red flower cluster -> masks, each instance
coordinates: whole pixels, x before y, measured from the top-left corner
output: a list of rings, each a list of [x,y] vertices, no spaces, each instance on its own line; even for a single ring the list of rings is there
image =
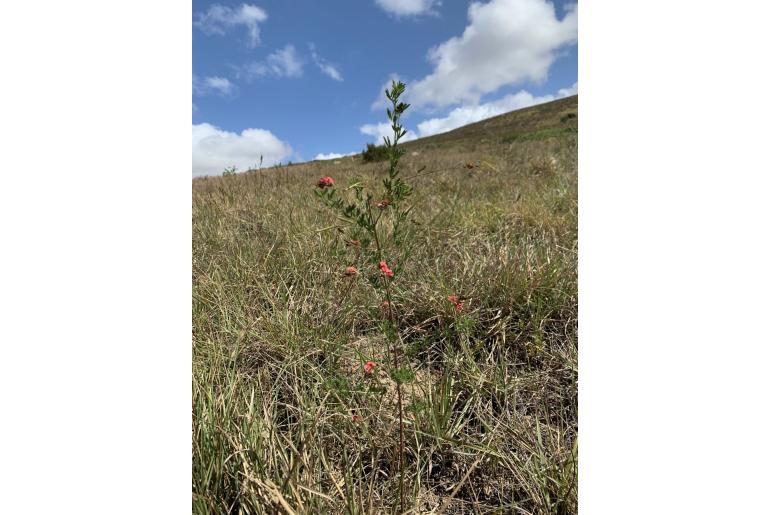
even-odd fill
[[[352,421],[355,423],[359,423],[363,422],[363,418],[359,415],[357,414],[353,414],[352,417]]]
[[[344,274],[347,276],[354,276],[358,274],[358,271],[356,267],[352,266],[349,266],[345,268],[345,270]]]
[[[381,201],[377,203],[376,202],[376,207],[380,209],[384,209],[389,206],[392,202],[388,199],[385,199]]]
[[[364,372],[369,375],[371,375],[376,367],[376,363],[372,361],[367,361],[364,365]]]
[[[317,187],[321,188],[321,189],[333,187],[334,185],[334,181],[332,177],[328,176],[324,176],[319,179],[317,183]]]
[[[458,297],[459,296],[453,295],[448,295],[447,300],[455,306],[456,311],[461,311],[463,307],[464,303],[465,302]]]
[[[380,269],[383,275],[388,277],[391,278],[394,276],[394,272],[390,269],[385,261],[380,261],[379,266]]]

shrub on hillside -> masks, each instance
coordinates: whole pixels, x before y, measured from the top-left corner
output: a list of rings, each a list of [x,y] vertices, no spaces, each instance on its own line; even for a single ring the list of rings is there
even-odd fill
[[[362,153],[362,158],[364,162],[375,162],[384,161],[389,159],[389,154],[387,148],[384,146],[378,146],[372,143],[368,143],[366,149]]]

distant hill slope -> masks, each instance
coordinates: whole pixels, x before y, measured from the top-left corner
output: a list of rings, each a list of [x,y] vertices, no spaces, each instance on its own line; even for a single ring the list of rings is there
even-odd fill
[[[404,165],[412,162],[427,163],[435,160],[444,161],[451,158],[464,159],[471,159],[483,154],[492,155],[507,159],[513,145],[528,142],[549,141],[554,144],[555,139],[577,136],[578,126],[578,95],[569,97],[509,112],[457,128],[447,132],[422,138],[399,144],[406,152]],[[334,159],[309,161],[272,167],[297,171],[304,170],[310,173],[328,173],[339,165],[348,166],[367,166],[362,161],[362,155],[360,153]],[[371,166],[378,166],[374,161]]]
[[[552,132],[564,129],[573,131],[577,130],[578,95],[569,97],[513,111],[460,127],[447,132],[411,141],[403,144],[404,149],[413,151],[418,150],[422,147],[430,148],[435,145],[459,141],[467,142],[475,140],[482,143],[487,139],[493,139],[508,138],[512,140],[517,137],[546,136]]]

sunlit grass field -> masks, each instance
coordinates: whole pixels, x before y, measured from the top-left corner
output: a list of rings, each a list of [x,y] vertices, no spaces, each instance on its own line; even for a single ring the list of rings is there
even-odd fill
[[[393,286],[406,359],[415,376],[405,387],[406,498],[411,513],[577,513],[577,100],[576,96],[495,117],[445,134],[406,143],[401,174],[413,184],[414,251]],[[356,259],[356,249],[346,244],[348,227],[317,200],[312,192],[320,175],[330,175],[340,187],[355,181],[373,185],[383,178],[387,163],[363,163],[360,155],[333,160],[277,167],[193,180],[193,512],[197,513],[394,513],[398,506],[398,431],[393,380],[382,370],[369,377],[362,368],[365,361],[387,362],[386,346],[378,326],[381,299],[365,280],[353,281],[341,272]],[[446,299],[450,294],[465,299],[461,312]]]

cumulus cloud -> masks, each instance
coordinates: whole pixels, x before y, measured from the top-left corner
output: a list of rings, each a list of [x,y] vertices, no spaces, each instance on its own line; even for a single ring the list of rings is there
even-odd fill
[[[577,42],[577,6],[573,4],[568,6],[562,20],[558,18],[553,4],[546,0],[492,0],[487,3],[473,2],[468,9],[469,23],[461,36],[452,38],[431,49],[427,55],[434,68],[431,74],[412,84],[408,99],[413,105],[442,107],[459,103],[477,104],[484,94],[494,92],[500,87],[525,81],[541,82],[546,79],[549,68],[564,47]]]
[[[369,135],[375,137],[375,143],[379,145],[384,143],[384,137],[386,136],[392,139],[393,135],[393,130],[390,123],[386,122],[375,124],[366,124],[359,127],[359,131],[363,134]],[[399,140],[399,142],[406,142],[417,138],[417,135],[410,131],[406,135]]]
[[[442,4],[440,0],[375,0],[375,2],[380,8],[389,13],[398,17],[415,16],[426,14],[437,14],[433,7],[438,7]]]
[[[342,82],[343,78],[337,67],[329,63],[322,58],[318,55],[315,49],[315,45],[311,43],[310,46],[311,54],[314,62],[323,73],[328,76],[334,80]]]
[[[449,131],[455,128],[511,111],[527,107],[577,94],[578,87],[576,82],[571,87],[561,89],[554,95],[535,96],[523,89],[515,94],[509,94],[498,100],[478,105],[463,106],[453,109],[447,116],[425,120],[417,125],[420,138]]]
[[[294,153],[289,144],[281,140],[267,130],[255,128],[244,129],[240,134],[223,130],[208,123],[192,124],[192,176],[211,175],[220,175],[225,168],[234,166],[243,171],[260,162],[260,156],[263,156],[263,166],[270,166],[280,161],[284,161]]]
[[[289,44],[283,48],[269,54],[265,60],[249,63],[238,70],[237,76],[250,80],[256,78],[270,76],[275,77],[298,78],[302,76],[304,63],[299,57],[294,46]]]
[[[344,154],[334,153],[326,153],[328,154],[321,153],[317,154],[312,160],[325,160],[336,159],[348,156],[357,155],[357,151]]]
[[[256,47],[260,41],[259,23],[267,21],[267,13],[262,9],[254,5],[244,4],[234,8],[213,3],[205,13],[198,13],[194,25],[207,35],[223,35],[230,29],[239,26],[243,26],[247,29],[248,37],[247,43],[249,47]]]
[[[201,96],[213,93],[223,96],[228,96],[234,94],[235,90],[235,86],[226,78],[216,76],[200,78],[193,74],[192,81],[192,86],[193,94]]]

